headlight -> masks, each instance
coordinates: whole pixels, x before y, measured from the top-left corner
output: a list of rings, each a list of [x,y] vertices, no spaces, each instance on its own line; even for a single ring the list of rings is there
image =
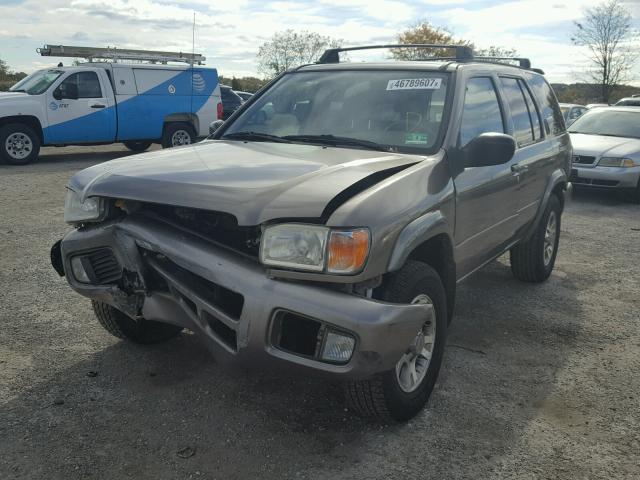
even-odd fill
[[[261,242],[260,253],[261,262],[266,265],[301,270],[339,274],[355,274],[362,270],[366,262],[369,251],[370,237],[368,229],[341,230],[332,230],[327,227],[322,226],[298,224],[282,224],[268,227],[264,231]]]
[[[598,166],[615,167],[630,167],[639,166],[640,163],[628,158],[612,157],[602,157],[598,163]]]
[[[97,197],[91,197],[81,201],[80,195],[68,188],[65,201],[64,218],[65,222],[70,223],[90,222],[100,220],[104,212],[104,199]]]

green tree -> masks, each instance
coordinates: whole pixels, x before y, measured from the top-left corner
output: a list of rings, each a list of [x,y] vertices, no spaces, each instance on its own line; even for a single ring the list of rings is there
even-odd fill
[[[290,29],[274,34],[271,39],[261,45],[257,55],[258,71],[268,78],[272,78],[289,69],[305,64],[315,62],[326,49],[340,46],[341,41],[314,32],[302,31],[298,32]]]
[[[585,73],[585,78],[588,82],[597,84],[602,102],[609,103],[612,94],[619,84],[630,80],[630,70],[637,57],[637,33],[632,30],[632,16],[619,0],[609,0],[586,10],[584,20],[580,22],[575,22],[575,31],[571,40],[575,45],[586,47],[590,64],[589,68]]]

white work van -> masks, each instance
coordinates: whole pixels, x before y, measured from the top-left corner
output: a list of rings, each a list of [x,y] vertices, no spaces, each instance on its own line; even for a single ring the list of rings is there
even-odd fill
[[[58,146],[123,142],[130,150],[143,151],[153,143],[160,143],[165,147],[185,145],[207,135],[210,123],[222,117],[222,105],[216,69],[192,65],[182,65],[103,63],[94,62],[72,67],[63,67],[40,70],[28,76],[12,87],[9,92],[0,93],[0,158],[11,164],[26,164],[36,159],[41,146]]]

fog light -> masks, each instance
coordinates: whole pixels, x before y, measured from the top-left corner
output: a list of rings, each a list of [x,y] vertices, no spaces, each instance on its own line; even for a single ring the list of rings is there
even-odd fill
[[[337,332],[330,331],[327,332],[321,356],[322,360],[339,363],[347,363],[352,356],[355,345],[355,340],[353,337]]]
[[[82,283],[91,283],[91,282],[82,262],[82,257],[76,256],[71,259],[71,265],[73,274],[76,280]]]

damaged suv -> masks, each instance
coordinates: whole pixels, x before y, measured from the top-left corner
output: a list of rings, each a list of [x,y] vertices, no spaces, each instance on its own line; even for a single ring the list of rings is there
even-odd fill
[[[98,321],[113,335],[142,343],[167,340],[186,328],[198,334],[218,360],[326,375],[345,381],[347,399],[354,411],[387,420],[403,421],[420,412],[435,385],[453,312],[456,284],[507,251],[515,278],[529,282],[545,281],[554,267],[571,158],[571,146],[556,99],[544,77],[522,58],[518,67],[495,59],[475,58],[468,47],[451,46],[455,56],[405,62],[339,63],[341,48],[327,51],[317,64],[300,67],[281,75],[241,107],[205,141],[197,145],[148,153],[100,164],[77,173],[68,184],[64,220],[76,227],[52,248],[52,264],[76,292],[91,299]]]

